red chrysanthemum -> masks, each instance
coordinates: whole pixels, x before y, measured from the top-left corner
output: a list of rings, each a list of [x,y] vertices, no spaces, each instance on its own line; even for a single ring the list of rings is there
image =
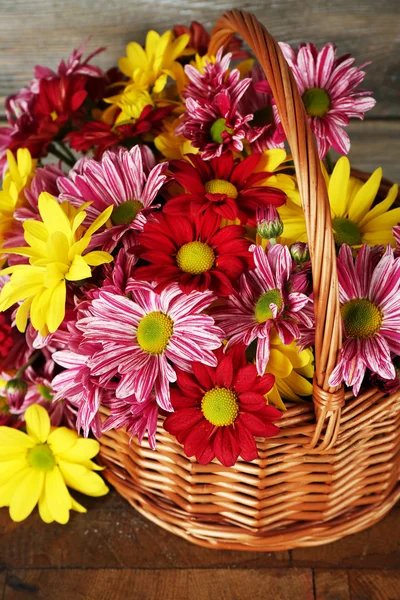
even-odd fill
[[[204,291],[208,289],[215,291],[217,295],[224,296],[229,295],[233,289],[232,285],[249,266],[253,266],[252,255],[248,250],[250,242],[244,238],[245,228],[238,225],[231,225],[219,229],[219,218],[214,214],[200,216],[195,218],[175,217],[160,213],[155,216],[155,220],[145,224],[143,232],[138,235],[138,254],[152,265],[138,267],[135,272],[135,279],[158,283],[156,291],[164,289],[169,283],[178,282],[180,289],[187,294],[194,290]]]
[[[104,152],[108,149],[116,145],[122,145],[126,140],[130,140],[133,144],[136,137],[149,132],[157,133],[161,130],[162,122],[173,110],[175,106],[157,107],[155,108],[148,104],[143,110],[138,119],[133,123],[117,126],[96,121],[88,123],[76,131],[70,132],[66,137],[66,139],[74,150],[82,152],[87,152],[93,148],[95,158],[100,159]]]
[[[4,313],[0,313],[0,357],[5,358],[8,354],[10,349],[13,345],[13,341],[11,331],[11,326],[7,321],[6,317]]]
[[[174,36],[178,37],[185,33],[191,36],[187,50],[187,55],[191,50],[191,55],[198,54],[199,56],[203,56],[207,54],[210,40],[210,35],[202,24],[196,21],[192,21],[189,28],[182,25],[175,25],[173,29]],[[226,52],[231,52],[234,60],[242,60],[251,56],[250,54],[242,49],[242,40],[233,35],[226,48]]]
[[[242,346],[227,354],[217,349],[218,366],[210,367],[198,362],[193,363],[193,374],[177,370],[177,388],[171,389],[171,402],[175,412],[168,416],[164,422],[164,428],[182,443],[187,456],[195,456],[199,464],[207,464],[216,457],[224,466],[229,467],[235,464],[240,455],[243,460],[251,461],[257,458],[258,454],[254,437],[271,437],[277,434],[280,429],[272,422],[279,419],[281,414],[276,408],[267,405],[265,396],[271,389],[275,380],[273,375],[258,376],[255,364],[246,364],[245,351]]]
[[[264,172],[254,172],[260,160],[260,155],[256,154],[251,155],[243,160],[238,159],[234,160],[232,153],[227,153],[218,158],[214,158],[208,161],[203,160],[199,155],[190,155],[187,160],[170,161],[170,168],[174,178],[184,189],[186,193],[171,198],[164,207],[165,212],[172,215],[186,215],[190,209],[191,214],[196,215],[204,213],[214,212],[220,217],[230,220],[240,219],[241,223],[256,224],[256,210],[270,205],[281,206],[286,202],[286,194],[279,189],[260,184],[265,182],[271,174]]]

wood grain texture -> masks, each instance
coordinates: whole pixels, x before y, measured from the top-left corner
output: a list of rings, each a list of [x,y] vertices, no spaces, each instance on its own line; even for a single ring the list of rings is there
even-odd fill
[[[277,39],[293,44],[303,41],[313,41],[318,45],[335,40],[341,54],[349,52],[355,56],[358,64],[371,60],[373,64],[368,67],[365,87],[373,90],[379,104],[368,115],[400,116],[400,68],[398,58],[400,47],[398,28],[400,4],[397,0],[382,0],[379,5],[373,0],[361,0],[351,3],[346,0],[331,2],[324,0],[288,0],[281,2],[274,0],[222,0],[217,3],[212,0],[196,0],[178,5],[175,0],[160,0],[154,4],[149,0],[112,0],[98,0],[95,4],[90,0],[6,0],[0,2],[0,97],[14,92],[29,82],[34,64],[42,64],[53,67],[75,47],[91,35],[90,50],[105,45],[109,50],[95,60],[105,68],[111,66],[124,51],[126,43],[133,40],[143,42],[146,33],[151,27],[162,31],[178,23],[187,24],[196,18],[211,29],[221,12],[236,7],[255,13]]]
[[[105,498],[93,500],[83,496],[80,501],[89,508],[87,515],[74,515],[67,527],[55,524],[44,526],[36,512],[26,521],[20,524],[13,523],[9,518],[7,509],[0,510],[0,566],[11,568],[81,567],[86,568],[150,568],[155,566],[160,569],[205,568],[209,567],[252,568],[280,566],[288,566],[290,561],[289,552],[278,552],[273,554],[237,552],[217,552],[192,545],[145,520],[120,497],[115,492]]]
[[[400,596],[400,572],[366,571],[350,571],[348,575],[350,588],[351,600],[399,600]]]
[[[227,569],[215,571],[190,569],[186,570],[162,571],[152,569],[144,570],[110,570],[64,570],[60,571],[50,570],[41,570],[16,571],[8,574],[3,600],[25,600],[30,597],[39,600],[120,600],[125,598],[141,600],[186,600],[190,599],[205,600],[293,600],[293,590],[296,590],[296,600],[314,600],[312,574],[311,569],[294,569],[284,572],[279,569],[241,570],[234,571]],[[32,596],[26,594],[29,589]]]
[[[373,527],[341,541],[320,547],[310,548],[299,548],[292,551],[293,566],[311,566],[322,567],[327,566],[345,568],[360,568],[371,569],[375,568],[400,570],[400,509],[395,509],[385,519]]]
[[[314,578],[315,600],[351,600],[348,576],[347,572],[344,570],[323,570],[318,569],[314,571]]]

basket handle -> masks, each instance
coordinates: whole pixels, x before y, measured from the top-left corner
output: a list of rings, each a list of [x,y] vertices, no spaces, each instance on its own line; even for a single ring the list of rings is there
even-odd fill
[[[325,181],[322,173],[315,140],[310,128],[307,115],[294,78],[278,44],[254,15],[234,9],[225,13],[218,21],[211,35],[209,53],[214,55],[221,46],[226,45],[234,34],[239,33],[251,49],[262,67],[268,80],[293,157],[306,224],[312,268],[315,318],[315,373],[313,385],[313,399],[316,415],[316,426],[311,440],[307,447],[320,452],[334,446],[339,430],[341,410],[344,403],[344,386],[334,388],[329,386],[328,379],[338,361],[342,336],[335,247],[332,229],[329,200]],[[324,436],[320,443],[321,434],[326,424]]]

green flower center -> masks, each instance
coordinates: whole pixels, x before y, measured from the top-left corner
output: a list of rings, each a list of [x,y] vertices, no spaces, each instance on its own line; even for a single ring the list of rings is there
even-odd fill
[[[321,117],[325,116],[328,112],[330,108],[331,104],[331,100],[328,94],[324,89],[320,88],[310,88],[303,93],[302,99],[307,113],[312,117]]]
[[[212,139],[214,143],[222,144],[223,142],[222,133],[225,131],[232,135],[234,133],[233,129],[227,126],[225,118],[218,118],[213,124],[210,129],[210,134]]]
[[[214,179],[205,183],[204,187],[206,192],[212,194],[224,194],[233,199],[236,199],[238,195],[238,191],[234,185],[228,181],[221,179]]]
[[[283,304],[283,300],[281,295],[278,289],[272,289],[263,294],[258,300],[255,306],[254,314],[256,319],[258,323],[264,323],[269,319],[273,319],[273,314],[270,308],[270,304],[275,304],[280,312],[282,308]]]
[[[338,218],[333,219],[332,226],[334,233],[334,237],[336,245],[340,246],[345,243],[351,246],[361,244],[362,240],[360,231],[357,225],[353,222],[348,219],[340,217],[336,217]]]
[[[163,313],[162,312],[154,311],[143,317],[139,323],[137,330],[137,340],[141,348],[148,353],[158,355],[162,353],[166,348],[173,333],[173,322],[171,318]]]
[[[254,116],[251,122],[252,126],[262,127],[270,124],[274,122],[273,115],[273,110],[272,106],[265,106],[255,111]]]
[[[176,258],[177,264],[182,271],[195,275],[203,273],[211,269],[215,260],[215,255],[213,249],[208,244],[198,241],[194,241],[184,244],[177,253]]]
[[[56,461],[53,453],[47,443],[39,444],[28,450],[27,454],[28,464],[35,469],[42,471],[51,471],[54,467],[56,465]]]
[[[128,224],[132,222],[135,218],[138,212],[143,208],[143,203],[137,200],[130,200],[117,206],[113,211],[111,217],[111,221],[113,225],[119,225]]]
[[[341,307],[341,313],[343,320],[345,329],[347,336],[354,338],[363,339],[374,336],[379,330],[382,324],[383,316],[381,309],[368,299],[354,299],[344,303]]]
[[[50,403],[53,399],[53,394],[51,388],[42,384],[38,384],[37,388],[42,397],[49,401]]]
[[[237,395],[229,389],[216,387],[209,391],[203,396],[201,404],[201,409],[204,416],[207,420],[215,426],[228,426],[234,423],[238,415],[239,409],[237,401]]]

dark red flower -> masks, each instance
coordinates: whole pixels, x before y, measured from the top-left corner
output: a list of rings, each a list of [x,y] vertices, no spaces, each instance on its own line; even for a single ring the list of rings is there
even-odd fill
[[[245,351],[242,346],[225,355],[222,350],[215,351],[218,361],[217,367],[210,367],[198,362],[193,363],[193,374],[177,370],[177,388],[171,388],[171,402],[175,412],[167,416],[163,427],[181,443],[187,456],[195,456],[199,464],[207,464],[216,457],[224,466],[229,467],[235,464],[240,455],[244,461],[253,461],[258,455],[255,437],[271,437],[277,434],[280,429],[272,422],[279,419],[281,414],[275,407],[267,405],[265,396],[271,389],[275,380],[273,375],[267,374],[259,377],[254,364],[246,364]]]
[[[204,291],[208,289],[214,290],[217,295],[224,296],[230,295],[233,289],[232,285],[246,269],[253,266],[252,255],[248,250],[251,242],[244,238],[245,228],[238,225],[227,226],[219,229],[219,218],[213,213],[194,218],[186,217],[175,217],[160,213],[155,216],[155,220],[145,224],[143,232],[138,235],[138,254],[152,265],[138,267],[135,272],[135,279],[158,283],[157,291],[164,289],[169,283],[177,282],[184,293],[188,294],[193,290]]]
[[[203,56],[207,54],[210,39],[210,35],[202,24],[196,21],[192,21],[189,28],[182,25],[174,25],[173,32],[176,38],[183,34],[190,34],[190,40],[187,48],[193,50],[192,55],[197,54]],[[249,58],[251,55],[242,49],[242,40],[235,36],[233,36],[230,41],[226,49],[227,52],[231,52],[234,60]]]
[[[86,76],[72,76],[74,77],[61,76],[60,78],[48,79],[41,79],[39,83],[39,92],[35,100],[32,111],[35,118],[39,120],[44,119],[51,119],[60,128],[66,124],[69,119],[74,119],[82,114],[76,114],[81,107],[87,96],[87,92],[85,88],[86,82]]]
[[[226,153],[219,157],[206,161],[198,155],[189,155],[186,160],[170,161],[170,168],[174,178],[184,189],[186,193],[170,198],[165,207],[165,212],[172,215],[185,215],[190,210],[191,214],[195,215],[212,212],[228,220],[234,220],[238,218],[243,224],[248,223],[255,226],[257,208],[267,207],[270,203],[276,206],[282,206],[286,200],[286,194],[279,189],[260,184],[265,182],[272,174],[264,172],[253,172],[260,161],[261,156],[257,154],[251,155],[243,160],[238,159],[234,160],[232,153]]]
[[[9,354],[10,349],[13,345],[13,341],[11,331],[11,325],[7,321],[7,319],[4,313],[0,313],[0,357],[4,358]]]
[[[132,145],[137,142],[137,137],[148,132],[157,133],[161,132],[162,122],[173,110],[175,106],[155,107],[148,105],[143,110],[138,119],[133,123],[122,125],[116,127],[112,125],[97,121],[89,122],[78,130],[70,132],[66,137],[71,147],[77,151],[86,152],[93,149],[95,154],[95,158],[100,159],[105,150],[113,146],[122,144],[126,141],[132,140]]]

